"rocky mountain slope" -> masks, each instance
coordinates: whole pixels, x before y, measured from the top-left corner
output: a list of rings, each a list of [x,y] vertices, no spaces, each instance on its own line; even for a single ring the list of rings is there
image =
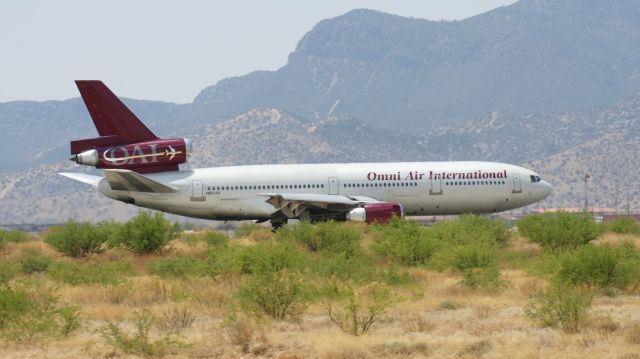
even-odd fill
[[[509,115],[564,112],[610,105],[640,91],[640,52],[636,47],[640,32],[640,3],[636,0],[623,0],[612,3],[595,0],[523,0],[459,22],[439,22],[406,18],[365,10],[356,10],[339,17],[322,21],[301,39],[285,66],[274,72],[259,71],[244,76],[226,79],[202,91],[193,103],[195,115],[210,119],[229,117],[257,106],[276,107],[306,118],[323,117],[329,114],[348,115],[387,129],[400,128],[407,133],[453,123],[461,119],[475,119],[496,112]]]

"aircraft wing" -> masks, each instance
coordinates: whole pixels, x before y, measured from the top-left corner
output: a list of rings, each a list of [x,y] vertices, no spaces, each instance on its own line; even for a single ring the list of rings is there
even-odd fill
[[[153,180],[138,173],[130,170],[120,169],[103,169],[105,176],[112,190],[116,190],[133,191],[151,193],[172,193],[177,192],[177,189]]]
[[[267,197],[266,202],[270,204],[280,211],[288,218],[295,218],[308,209],[316,211],[323,211],[336,213],[345,212],[367,203],[376,203],[380,201],[369,197],[359,196],[350,196],[319,194],[286,194],[264,193],[259,195]]]

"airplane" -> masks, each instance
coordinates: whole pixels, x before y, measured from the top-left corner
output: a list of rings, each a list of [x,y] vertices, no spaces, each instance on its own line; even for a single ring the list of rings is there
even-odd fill
[[[259,223],[270,221],[274,231],[292,219],[307,221],[337,220],[372,223],[389,221],[393,216],[450,215],[469,213],[481,214],[496,213],[529,205],[548,197],[553,187],[532,170],[509,164],[478,161],[294,164],[252,165],[188,169],[180,169],[179,165],[187,162],[192,152],[192,142],[185,138],[158,138],[100,80],[77,80],[76,84],[100,137],[70,141],[71,160],[80,165],[93,166],[103,171],[104,177],[80,173],[59,173],[64,176],[96,187],[99,192],[109,198],[138,206],[189,217],[214,220],[254,220]]]

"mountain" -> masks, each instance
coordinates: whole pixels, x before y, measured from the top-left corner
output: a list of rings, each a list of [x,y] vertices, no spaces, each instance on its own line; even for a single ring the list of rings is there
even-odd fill
[[[608,106],[640,91],[640,52],[636,47],[640,32],[640,1],[623,0],[612,3],[594,0],[522,0],[513,4],[462,21],[438,22],[400,17],[368,10],[356,10],[339,17],[322,21],[301,39],[285,66],[276,71],[257,71],[244,76],[226,79],[202,91],[194,101],[194,116],[210,119],[228,118],[258,106],[279,108],[306,118],[321,118],[329,114],[348,115],[382,128],[401,129],[407,133],[486,116],[493,112],[509,115],[520,115],[570,111]]]

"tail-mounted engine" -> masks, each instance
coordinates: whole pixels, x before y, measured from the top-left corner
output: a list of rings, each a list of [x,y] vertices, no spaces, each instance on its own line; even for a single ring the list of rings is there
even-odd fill
[[[69,159],[79,164],[91,166],[103,169],[127,169],[142,173],[178,170],[178,165],[186,162],[192,151],[191,140],[183,138],[173,138],[171,139],[158,139],[136,143],[112,146],[96,147],[75,154]]]
[[[394,216],[402,218],[404,214],[402,206],[399,204],[383,202],[377,203],[366,204],[362,207],[356,208],[347,213],[346,217],[347,221],[351,221],[371,223],[386,223]]]

